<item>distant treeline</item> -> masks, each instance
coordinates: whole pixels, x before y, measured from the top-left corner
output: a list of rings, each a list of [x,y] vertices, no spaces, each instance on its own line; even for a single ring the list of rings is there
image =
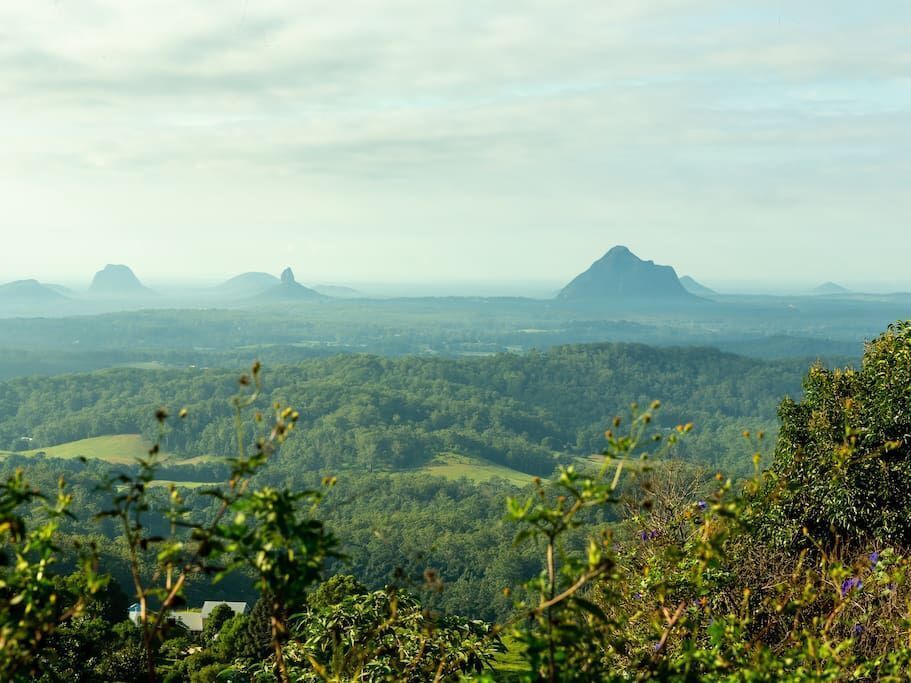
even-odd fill
[[[0,378],[80,372],[126,364],[155,363],[167,366],[236,367],[254,355],[271,366],[339,353],[369,353],[388,356],[415,355],[459,356],[540,350],[569,343],[632,342],[663,346],[679,345],[708,346],[757,358],[836,359],[859,356],[863,341],[897,316],[895,308],[803,301],[799,319],[787,306],[716,305],[690,310],[651,311],[604,306],[579,309],[549,302],[517,299],[437,299],[314,302],[290,308],[265,306],[254,310],[146,310],[57,318],[0,318]]]

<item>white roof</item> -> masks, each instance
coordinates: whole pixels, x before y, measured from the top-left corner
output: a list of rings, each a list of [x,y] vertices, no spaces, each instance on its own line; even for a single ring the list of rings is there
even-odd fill
[[[244,614],[247,609],[247,602],[215,601],[205,601],[202,607],[201,614],[203,619],[207,618],[218,605],[226,604],[235,614]]]
[[[189,611],[176,611],[170,613],[169,616],[185,626],[188,630],[197,632],[203,630],[203,617],[201,612]]]

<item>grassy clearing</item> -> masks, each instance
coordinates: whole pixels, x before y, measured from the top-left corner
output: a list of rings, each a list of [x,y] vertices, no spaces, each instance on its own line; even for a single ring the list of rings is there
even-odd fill
[[[42,452],[49,457],[99,459],[114,464],[133,464],[137,458],[146,457],[152,444],[138,434],[123,434],[89,438],[39,449],[19,452],[18,455],[32,456]],[[466,478],[475,482],[486,482],[496,477],[504,479],[518,487],[523,487],[532,482],[533,476],[486,460],[452,453],[443,453],[426,465],[410,472],[418,471],[452,480]],[[171,459],[170,464],[190,465],[209,462],[220,458],[210,455],[202,455],[185,459]],[[180,486],[191,488],[208,484],[208,482],[177,482]],[[170,482],[162,481],[159,485],[165,485]],[[10,454],[1,451],[0,456]]]
[[[114,464],[132,464],[139,458],[148,456],[152,443],[138,434],[118,434],[89,438],[47,447],[14,453],[21,456],[32,456],[42,453],[49,457],[68,459],[82,457],[89,459],[98,459]],[[220,459],[216,456],[204,455],[183,459],[179,459],[162,452],[163,459],[171,464],[188,465],[205,463]],[[0,451],[0,457],[15,454],[9,451]]]
[[[147,457],[152,444],[138,434],[122,434],[90,438],[23,452],[18,454],[29,456],[44,452],[48,457],[63,458],[72,458],[83,457],[89,459],[98,459],[117,464],[130,464],[140,457]]]
[[[138,362],[125,363],[116,367],[144,370],[163,370],[171,367],[160,361],[136,361]]]
[[[152,480],[148,485],[148,487],[166,487],[173,484],[178,488],[196,489],[202,487],[211,487],[216,488],[223,482],[204,482],[186,481],[164,480]]]
[[[453,480],[460,479],[464,477],[476,482],[486,482],[495,477],[505,479],[517,486],[524,487],[533,480],[533,476],[504,466],[495,464],[485,460],[451,453],[446,453],[438,456],[425,466],[421,467],[419,471]]]
[[[506,648],[506,652],[500,653],[495,657],[492,668],[496,671],[500,672],[521,673],[528,673],[528,666],[524,659],[524,646],[513,638],[509,636],[503,636],[503,642]]]
[[[184,459],[176,460],[170,464],[185,465],[201,464],[216,461],[228,462],[228,457],[221,457],[213,455],[203,455],[199,456],[196,456]]]

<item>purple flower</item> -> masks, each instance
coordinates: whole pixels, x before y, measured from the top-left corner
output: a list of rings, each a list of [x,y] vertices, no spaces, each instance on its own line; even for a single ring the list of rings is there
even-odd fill
[[[636,592],[633,596],[636,600],[638,600],[642,599],[642,595],[640,592]]]
[[[645,531],[640,531],[638,535],[641,540],[647,540],[649,537],[649,532]]]
[[[869,556],[869,560],[872,566],[876,566],[878,562],[879,558],[879,552],[877,551],[873,551]]]
[[[859,635],[863,633],[864,629],[862,625],[858,623],[853,626],[853,632],[855,635]]]
[[[841,586],[841,596],[843,597],[853,590],[862,588],[862,583],[860,579],[856,577],[851,577],[844,580]]]
[[[656,652],[662,651],[661,650],[663,646],[663,643],[659,641],[653,644],[653,650]]]
[[[705,511],[708,507],[708,503],[705,500],[701,500],[697,502],[697,506],[701,511]]]

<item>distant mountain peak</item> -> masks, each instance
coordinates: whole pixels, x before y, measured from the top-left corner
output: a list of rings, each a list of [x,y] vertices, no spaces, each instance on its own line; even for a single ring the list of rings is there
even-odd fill
[[[829,281],[820,285],[812,290],[814,294],[842,294],[849,293],[848,289],[834,282]]]
[[[313,300],[325,298],[322,294],[297,282],[294,275],[293,271],[290,267],[286,267],[281,273],[280,280],[277,284],[261,293],[258,298],[265,300],[281,301],[300,300]]]
[[[691,294],[682,286],[673,268],[642,260],[626,247],[619,245],[612,248],[596,261],[584,272],[572,280],[559,294],[557,298],[571,300],[620,300],[624,299],[649,300],[680,299],[692,298]]]
[[[148,289],[144,286],[128,266],[120,264],[107,264],[104,268],[96,273],[90,286],[90,291],[96,293],[120,296],[139,293],[149,293]]]
[[[616,256],[623,255],[627,255],[632,256],[636,258],[629,248],[623,245],[616,245],[610,249],[606,252],[605,257],[613,255]]]

